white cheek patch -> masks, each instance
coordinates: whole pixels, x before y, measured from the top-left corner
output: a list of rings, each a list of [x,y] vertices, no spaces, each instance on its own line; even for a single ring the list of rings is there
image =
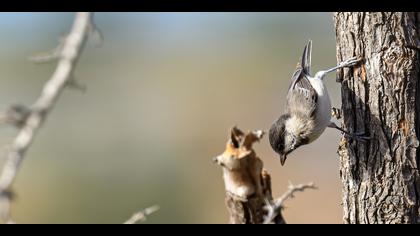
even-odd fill
[[[305,128],[305,126],[306,122],[295,116],[292,116],[287,120],[285,125],[286,129],[287,132],[295,136],[298,136]],[[290,139],[289,141],[291,141]]]
[[[291,136],[289,132],[288,135],[287,133],[284,137],[284,146],[285,150],[288,150],[290,148],[294,148],[292,147],[294,142],[292,135]]]

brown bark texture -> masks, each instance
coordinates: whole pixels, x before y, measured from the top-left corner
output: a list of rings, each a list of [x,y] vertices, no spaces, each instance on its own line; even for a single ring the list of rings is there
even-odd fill
[[[342,138],[338,151],[341,160],[340,171],[343,187],[344,223],[420,223],[420,209],[419,140],[420,122],[418,114],[420,110],[419,80],[420,64],[419,58],[420,42],[420,13],[387,13],[379,12],[373,13],[354,12],[350,13],[334,13],[334,19],[336,36],[337,58],[339,62],[355,56],[363,58],[363,62],[353,68],[342,69],[338,73],[338,80],[342,85],[342,103],[343,127],[350,132],[363,132],[372,138],[366,142]]]

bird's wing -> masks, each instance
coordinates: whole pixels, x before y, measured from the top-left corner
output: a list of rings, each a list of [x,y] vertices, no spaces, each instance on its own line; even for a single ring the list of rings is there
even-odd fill
[[[315,113],[318,96],[315,90],[312,86],[306,75],[301,72],[297,72],[299,73],[295,73],[295,77],[289,89],[287,96],[287,105],[288,113],[305,115],[306,116],[313,117]]]
[[[290,114],[298,114],[313,117],[315,114],[318,96],[315,90],[311,84],[306,74],[304,73],[303,68],[298,68],[293,75],[292,79],[292,83],[290,85],[287,96],[287,112]]]

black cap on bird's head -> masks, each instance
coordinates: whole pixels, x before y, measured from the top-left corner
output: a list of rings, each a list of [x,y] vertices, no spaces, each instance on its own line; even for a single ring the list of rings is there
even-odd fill
[[[269,131],[269,141],[271,146],[274,151],[280,155],[280,161],[281,165],[284,165],[288,155],[302,145],[309,144],[309,139],[305,137],[288,132],[286,128],[286,123],[290,116],[289,114],[284,114],[277,119],[272,125]]]
[[[280,116],[272,125],[269,131],[269,141],[271,146],[274,151],[280,155],[280,159],[281,165],[285,165],[284,164],[287,158],[287,154],[291,152],[292,151],[288,149],[285,144],[286,134],[287,132],[285,128],[285,124],[286,120],[290,117],[288,114],[283,114],[285,115]]]
[[[287,113],[278,118],[272,125],[269,131],[269,141],[272,148],[275,152],[279,154],[280,160],[281,165],[283,166],[286,160],[288,155],[298,147],[304,143],[302,139],[295,136],[286,130],[286,122],[290,117]]]

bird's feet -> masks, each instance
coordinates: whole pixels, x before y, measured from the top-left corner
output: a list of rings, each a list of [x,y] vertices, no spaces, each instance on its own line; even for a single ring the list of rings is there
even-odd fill
[[[362,59],[357,57],[353,57],[344,61],[339,64],[339,67],[343,68],[344,67],[351,67],[357,64],[362,61]]]
[[[357,132],[353,133],[349,132],[338,126],[333,122],[331,122],[328,126],[328,127],[337,129],[338,130],[342,132],[349,138],[359,141],[365,142],[371,139],[371,137],[364,135],[367,133],[363,132]]]
[[[341,119],[342,115],[341,109],[334,107],[332,107],[331,112],[331,116],[337,119],[337,120]]]

